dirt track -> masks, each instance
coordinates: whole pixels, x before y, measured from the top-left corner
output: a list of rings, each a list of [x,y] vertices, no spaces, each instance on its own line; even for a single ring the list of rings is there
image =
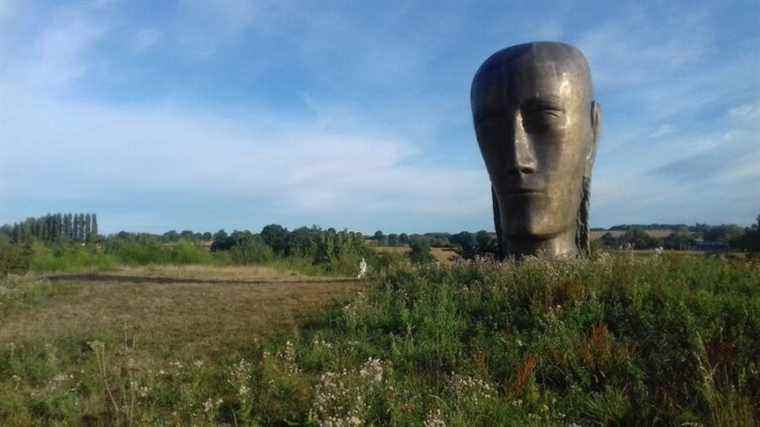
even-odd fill
[[[246,280],[216,279],[185,278],[169,277],[124,275],[92,273],[84,274],[64,274],[43,276],[42,279],[52,282],[73,282],[80,283],[84,282],[113,283],[143,283],[166,284],[293,284],[316,283],[322,284],[337,283],[364,283],[360,280],[344,278],[328,279],[304,280],[276,280],[268,279]]]

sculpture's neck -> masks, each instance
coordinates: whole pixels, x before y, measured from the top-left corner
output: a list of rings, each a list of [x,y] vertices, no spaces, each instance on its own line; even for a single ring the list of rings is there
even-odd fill
[[[527,238],[519,236],[504,236],[507,251],[506,256],[517,256],[518,258],[525,255],[543,255],[552,258],[566,258],[578,256],[578,250],[575,240],[575,229],[570,230],[548,238],[542,239],[533,237]]]

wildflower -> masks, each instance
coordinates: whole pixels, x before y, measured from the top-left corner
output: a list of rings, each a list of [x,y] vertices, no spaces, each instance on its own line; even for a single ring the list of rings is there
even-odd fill
[[[21,379],[18,375],[14,374],[11,378],[12,380],[15,384],[14,389],[18,389]]]
[[[296,359],[296,350],[294,345],[290,340],[287,340],[283,349],[276,354],[277,358],[283,362],[288,373],[293,374],[300,372],[300,368],[297,366]]]
[[[384,370],[384,366],[383,362],[379,359],[370,357],[362,366],[359,372],[360,376],[364,378],[369,378],[375,382],[381,382],[383,379]]]
[[[148,395],[150,391],[150,388],[147,386],[142,386],[138,388],[138,395],[142,398],[146,398]]]
[[[204,413],[208,414],[213,411],[214,411],[220,406],[222,402],[222,398],[215,400],[211,398],[210,398],[205,401],[203,405]]]
[[[424,422],[424,427],[444,427],[447,425],[443,419],[441,410],[442,409],[438,408],[433,411],[432,409],[428,414]]]
[[[328,350],[333,348],[332,344],[319,338],[315,338],[312,342],[312,346],[316,349],[323,349]]]
[[[378,386],[385,383],[385,375],[388,370],[388,363],[376,358],[369,358],[360,368],[350,370],[346,369],[339,372],[326,372],[321,376],[316,388],[315,398],[310,412],[320,426],[340,426],[363,425],[369,409],[369,393],[375,393],[381,391]]]

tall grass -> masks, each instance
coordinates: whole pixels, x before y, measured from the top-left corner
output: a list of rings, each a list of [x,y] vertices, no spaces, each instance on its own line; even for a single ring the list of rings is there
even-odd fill
[[[695,257],[633,259],[604,256],[592,261],[555,262],[533,259],[518,264],[482,264],[454,268],[400,269],[383,276],[371,290],[346,306],[338,307],[313,321],[295,341],[294,374],[312,387],[303,401],[287,403],[296,418],[325,424],[355,421],[378,424],[475,425],[537,425],[681,424],[686,423],[752,425],[760,413],[760,269],[757,264],[708,261]],[[382,366],[384,374],[376,383],[367,374],[369,362]],[[269,423],[283,416],[259,405],[256,409]]]

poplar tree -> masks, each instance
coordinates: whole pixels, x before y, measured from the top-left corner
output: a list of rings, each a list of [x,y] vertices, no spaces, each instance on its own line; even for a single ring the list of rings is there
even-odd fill
[[[63,215],[63,233],[69,241],[72,239],[72,220],[70,212]]]
[[[91,228],[91,216],[89,213],[85,214],[84,223],[84,234],[83,239],[84,241],[88,241],[90,240]]]
[[[97,238],[99,234],[98,233],[98,229],[97,216],[94,212],[92,215],[92,222],[91,231],[95,238]]]

